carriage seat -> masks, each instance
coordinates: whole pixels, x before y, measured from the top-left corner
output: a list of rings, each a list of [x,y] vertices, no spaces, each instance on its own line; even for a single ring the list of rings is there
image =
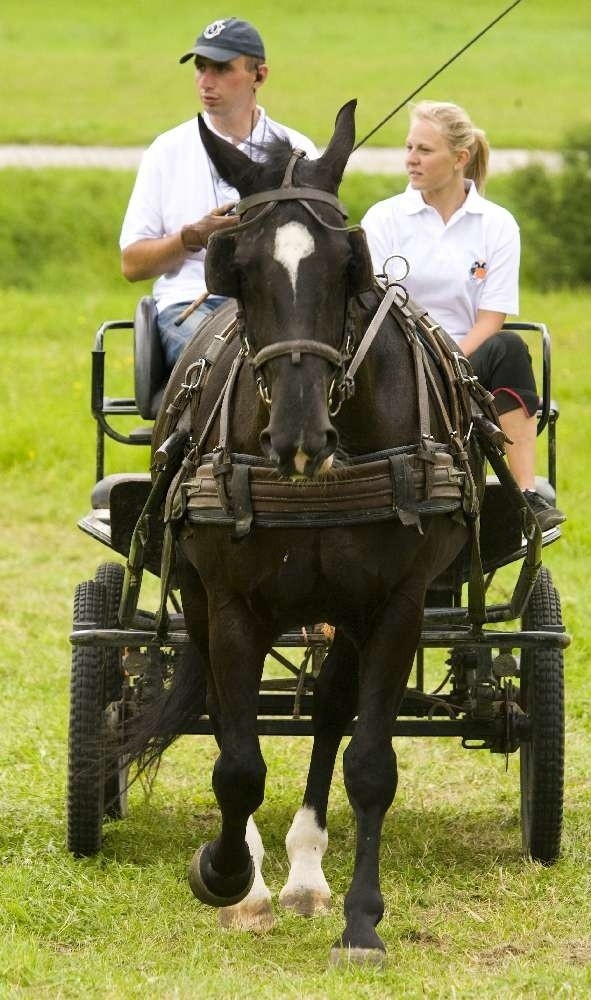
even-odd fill
[[[91,494],[92,511],[78,524],[83,530],[108,546],[114,551],[127,558],[129,554],[132,537],[137,523],[151,491],[152,481],[150,473],[115,473],[106,476],[96,483]],[[149,533],[145,543],[144,564],[147,570],[159,577],[163,542],[164,525],[161,513],[151,520]]]
[[[138,412],[145,420],[152,420],[156,418],[167,378],[165,359],[157,323],[157,312],[155,300],[150,296],[143,296],[138,302],[134,317],[134,384],[135,400]]]
[[[131,487],[142,495],[145,491],[146,499],[151,486],[151,477],[150,473],[115,473],[106,476],[97,482],[94,487],[91,494],[91,503],[93,510],[109,510],[111,495],[114,489],[118,489],[124,484],[139,484]]]

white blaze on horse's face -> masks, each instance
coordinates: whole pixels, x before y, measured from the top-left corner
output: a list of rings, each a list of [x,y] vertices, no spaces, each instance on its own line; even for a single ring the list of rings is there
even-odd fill
[[[315,246],[313,237],[307,228],[299,222],[292,221],[279,227],[275,233],[274,259],[285,268],[289,276],[293,291],[295,302],[298,272],[301,261],[311,255],[314,251]]]

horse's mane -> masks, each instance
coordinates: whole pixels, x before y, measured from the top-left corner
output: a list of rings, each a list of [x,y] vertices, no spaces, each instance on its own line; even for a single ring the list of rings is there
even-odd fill
[[[271,176],[276,179],[277,184],[281,183],[294,148],[289,138],[273,134],[271,139],[261,143],[253,144],[252,150],[258,154],[254,158],[264,165],[267,177]],[[299,160],[294,166],[294,179],[298,179],[300,183],[306,183],[306,168],[310,166],[310,162],[306,156],[303,160]]]
[[[293,147],[291,141],[286,137],[273,134],[270,139],[257,144],[253,147],[259,155],[262,162],[270,169],[274,171],[284,171],[290,158]]]

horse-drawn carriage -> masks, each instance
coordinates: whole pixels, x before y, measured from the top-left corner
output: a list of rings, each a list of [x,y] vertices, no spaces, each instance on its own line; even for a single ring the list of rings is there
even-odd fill
[[[558,527],[543,534],[503,462],[497,429],[479,412],[462,413],[463,390],[475,391],[475,379],[424,314],[414,311],[398,288],[377,289],[359,261],[358,232],[346,228],[335,192],[351,145],[352,109],[346,110],[319,169],[291,158],[253,183],[240,175],[241,159],[211,140],[210,155],[244,197],[234,234],[217,238],[208,252],[212,290],[236,298],[208,319],[175,368],[161,405],[163,372],[151,300],[141,300],[134,321],[104,322],[95,337],[92,376],[92,411],[97,423],[96,486],[80,528],[127,560],[106,562],[75,591],[68,806],[68,846],[78,856],[100,850],[104,818],[125,816],[129,766],[137,731],[149,719],[154,754],[180,733],[215,734],[222,749],[213,782],[223,815],[222,836],[199,852],[190,869],[191,888],[200,899],[218,906],[238,904],[252,885],[253,865],[243,842],[247,820],[261,802],[264,780],[257,735],[314,735],[313,768],[304,802],[322,829],[334,759],[342,735],[353,734],[344,775],[363,840],[347,903],[347,928],[336,949],[377,955],[382,947],[374,928],[381,914],[375,865],[382,817],[395,792],[395,766],[386,750],[392,736],[455,736],[465,748],[520,755],[522,832],[525,854],[547,865],[559,856],[562,817],[564,728],[562,651],[568,643],[551,574],[541,563],[541,549],[559,539]],[[337,275],[319,277],[334,322],[322,344],[305,327],[272,336],[273,321],[263,324],[239,280],[249,265],[247,240],[262,254],[272,218],[271,258],[287,271],[297,313],[295,268],[314,255],[312,237],[301,238],[308,221],[323,262],[337,260]],[[377,433],[367,412],[365,371],[377,351],[374,381],[387,369],[382,355],[398,337],[400,384],[387,384],[384,400],[411,392],[411,417],[392,440],[384,426],[398,411],[385,409]],[[556,407],[550,396],[550,336],[542,323],[514,323],[510,328],[537,339],[543,378],[537,431],[546,433],[548,467],[537,488],[553,500],[556,486]],[[135,396],[105,395],[106,343],[134,331]],[[152,473],[105,475],[105,439],[152,447]],[[161,579],[161,600],[153,611],[139,607],[143,569]],[[516,567],[510,599],[492,603],[497,570]],[[441,657],[442,682],[432,692],[426,682],[425,658]],[[208,631],[211,659],[209,715],[196,662],[208,660]],[[348,449],[347,462],[331,466],[336,442],[333,423]],[[487,458],[490,472],[480,501],[474,469]],[[148,424],[122,433],[121,420],[140,415]],[[384,785],[366,790],[368,760]],[[293,243],[305,248],[296,264],[284,260]],[[355,329],[358,306],[366,312],[365,334]],[[355,421],[347,422],[356,377]],[[277,217],[286,238],[278,251]],[[324,307],[318,298],[309,305],[315,315]],[[419,445],[407,446],[410,425]],[[378,336],[384,323],[392,324],[387,338]],[[240,668],[250,679],[242,690]],[[254,341],[269,326],[269,338]]]

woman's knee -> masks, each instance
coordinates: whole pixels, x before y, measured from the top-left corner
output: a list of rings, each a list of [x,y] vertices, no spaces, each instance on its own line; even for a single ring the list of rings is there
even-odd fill
[[[514,332],[502,331],[491,340],[498,340],[498,345],[508,363],[514,363],[520,365],[527,364],[531,369],[531,356],[528,348],[521,336]]]

